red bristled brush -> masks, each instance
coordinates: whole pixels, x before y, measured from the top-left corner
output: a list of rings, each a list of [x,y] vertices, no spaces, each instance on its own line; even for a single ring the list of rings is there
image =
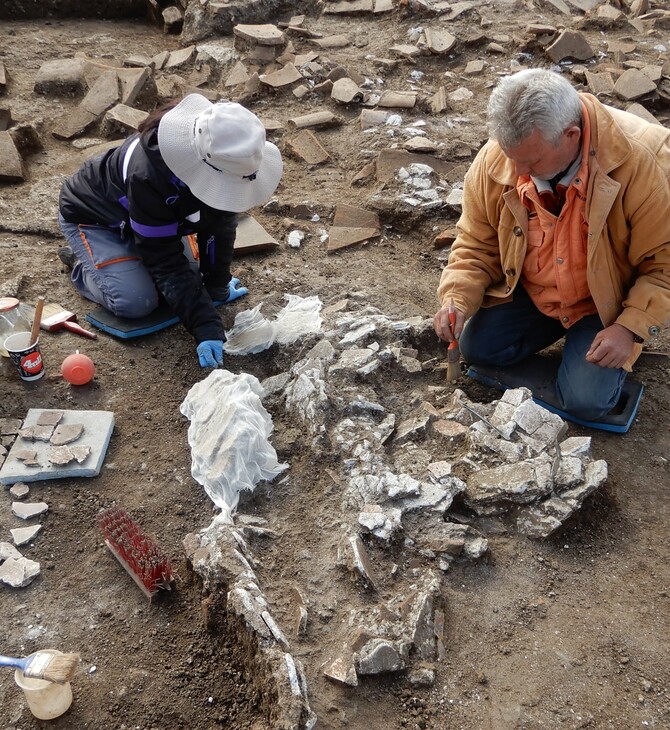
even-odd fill
[[[161,589],[170,590],[173,580],[170,562],[153,540],[143,532],[139,525],[132,519],[124,508],[113,506],[98,513],[96,520],[105,537],[105,544],[151,602]]]

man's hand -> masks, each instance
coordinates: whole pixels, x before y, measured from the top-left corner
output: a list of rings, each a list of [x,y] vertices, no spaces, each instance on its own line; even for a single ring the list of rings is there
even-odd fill
[[[601,367],[612,368],[622,368],[632,354],[634,345],[633,333],[621,325],[615,323],[599,332],[595,337],[586,355],[586,360]]]
[[[449,306],[444,306],[435,314],[433,325],[437,336],[444,341],[449,342],[459,339],[465,323],[465,314],[457,308],[455,308],[456,319],[454,327],[453,334],[450,327],[449,314]]]
[[[240,280],[233,276],[227,285],[219,287],[215,286],[205,286],[208,292],[212,301],[229,303],[247,294],[249,290],[245,287],[240,285]]]
[[[198,344],[197,351],[200,366],[204,368],[209,367],[215,368],[218,366],[223,364],[223,341],[217,341],[205,341]]]

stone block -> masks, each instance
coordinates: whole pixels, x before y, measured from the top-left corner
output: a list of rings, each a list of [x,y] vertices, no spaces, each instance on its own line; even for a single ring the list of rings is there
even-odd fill
[[[481,506],[491,505],[499,502],[528,503],[548,494],[551,490],[551,483],[546,472],[546,465],[528,460],[512,464],[506,464],[496,467],[482,470],[471,475],[468,480],[465,492],[466,501],[476,510]]]
[[[118,104],[105,113],[101,126],[101,131],[104,136],[109,137],[120,135],[125,135],[137,131],[139,124],[148,116],[147,112],[130,107],[122,104]]]
[[[36,517],[48,511],[48,505],[43,502],[34,503],[18,502],[12,502],[12,513],[21,519],[26,520]]]
[[[56,59],[45,62],[38,71],[35,79],[34,90],[37,93],[50,96],[73,96],[82,95],[86,89],[84,78],[84,64],[81,59],[76,58],[72,59]]]
[[[115,104],[119,102],[120,97],[118,76],[114,69],[109,69],[99,75],[80,104],[80,107],[96,117],[100,116],[111,107]]]
[[[378,106],[384,108],[403,108],[410,109],[415,108],[417,96],[416,92],[408,91],[392,91],[388,90],[383,92],[378,102]]]
[[[286,41],[285,33],[276,26],[271,24],[250,25],[246,24],[238,24],[233,29],[233,33],[235,37],[258,45],[277,46],[283,46]]]
[[[371,675],[384,673],[401,671],[406,667],[405,662],[400,652],[394,642],[379,638],[374,638],[367,643],[355,656],[356,667],[359,675]]]
[[[70,140],[85,134],[98,120],[98,116],[80,106],[65,114],[57,119],[51,133],[55,138],[63,140]]]
[[[25,178],[23,162],[10,133],[6,131],[0,131],[0,182],[9,183],[13,183],[22,182]]]
[[[448,54],[453,49],[457,42],[457,38],[447,31],[435,28],[425,27],[424,31],[426,48],[432,53],[438,55],[443,55]]]
[[[614,92],[620,97],[629,101],[636,99],[651,93],[656,90],[657,86],[649,77],[642,72],[634,68],[630,68],[623,73],[616,82],[614,86]]]
[[[584,36],[576,31],[567,29],[562,31],[556,40],[546,48],[546,53],[555,64],[567,59],[586,60],[594,57],[595,53]]]
[[[334,659],[324,668],[323,673],[326,678],[345,685],[354,687],[358,686],[358,679],[354,662],[353,653],[349,651],[345,651],[344,653]]]
[[[41,531],[42,525],[38,524],[31,526],[11,529],[10,532],[13,541],[16,546],[21,546],[28,543]]]
[[[356,101],[361,101],[363,97],[363,92],[352,78],[344,77],[334,81],[331,91],[331,98],[339,103],[346,104]]]
[[[287,147],[291,153],[308,164],[313,165],[322,164],[330,159],[330,155],[327,150],[323,147],[316,136],[309,129],[303,129],[297,136],[287,142]]]
[[[40,563],[22,557],[17,559],[11,558],[4,561],[0,567],[0,581],[14,588],[23,588],[30,584],[40,573]]]

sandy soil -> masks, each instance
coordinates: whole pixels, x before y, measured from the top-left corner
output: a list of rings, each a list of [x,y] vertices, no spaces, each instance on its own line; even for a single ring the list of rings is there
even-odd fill
[[[367,680],[355,689],[335,686],[321,675],[346,580],[334,566],[340,501],[325,464],[306,447],[302,425],[275,411],[275,447],[291,465],[289,482],[262,486],[240,509],[266,519],[279,537],[254,543],[260,577],[279,622],[291,633],[289,587],[296,584],[308,595],[314,609],[307,635],[291,639],[293,652],[304,662],[310,685],[310,701],[322,728],[642,728],[670,727],[668,490],[669,362],[667,333],[640,362],[635,375],[647,388],[636,420],[628,435],[616,435],[570,427],[570,435],[591,434],[593,457],[607,460],[611,473],[606,485],[560,535],[540,543],[492,530],[487,559],[455,565],[442,579],[447,612],[446,659],[436,665],[436,682],[431,688],[412,688],[405,675]],[[116,426],[102,471],[98,478],[45,481],[33,484],[30,497],[50,504],[41,535],[23,552],[42,564],[42,575],[25,590],[0,589],[4,654],[21,655],[46,646],[82,652],[82,666],[73,683],[74,701],[70,712],[50,724],[56,728],[222,728],[254,730],[270,727],[258,709],[260,687],[246,671],[244,655],[222,621],[208,629],[202,620],[202,590],[185,563],[181,539],[208,524],[214,509],[200,486],[191,478],[187,426],[178,409],[189,388],[203,377],[190,336],[180,326],[127,344],[104,335],[92,343],[66,333],[42,335],[48,377],[32,385],[22,384],[6,361],[0,363],[0,416],[22,418],[31,407],[114,411]],[[233,272],[250,288],[250,295],[222,310],[228,327],[237,312],[263,302],[267,314],[283,306],[283,294],[319,295],[326,304],[353,294],[392,317],[432,316],[443,253],[431,245],[435,233],[456,221],[453,212],[410,215],[397,207],[395,187],[351,187],[349,179],[389,138],[362,136],[357,121],[359,107],[337,108],[347,124],[319,135],[334,159],[314,170],[286,155],[286,175],[276,195],[281,205],[312,202],[325,221],[300,225],[310,233],[300,249],[288,249],[282,216],[255,210],[256,217],[282,244],[278,252],[237,258]],[[76,296],[57,257],[55,196],[61,178],[78,167],[85,153],[49,135],[51,120],[77,100],[44,98],[31,92],[35,73],[44,61],[81,52],[110,59],[177,48],[179,40],[143,23],[37,21],[2,25],[2,58],[12,79],[6,99],[17,121],[39,121],[45,150],[28,159],[28,179],[23,185],[3,186],[0,202],[0,283],[21,275],[20,298],[32,302],[41,294],[82,316],[93,307]],[[171,556],[177,573],[176,590],[151,607],[109,554],[94,520],[98,511],[116,501],[122,503]],[[485,135],[481,116],[491,79],[519,54],[512,43],[502,58],[476,45],[462,45],[452,59],[421,58],[414,67],[427,73],[419,87],[435,90],[445,70],[457,74],[449,88],[464,84],[477,94],[464,111],[474,122],[453,127],[419,110],[403,114],[404,120],[429,119],[432,138],[476,148]],[[326,56],[370,73],[365,55],[381,55],[425,20],[395,14],[374,20],[309,18],[308,25],[325,33],[349,32],[356,45]],[[379,209],[385,233],[379,241],[328,256],[318,233],[338,201]],[[525,3],[494,3],[481,9],[495,23],[485,33],[517,35],[528,21],[560,23],[558,15],[531,10]],[[28,729],[44,726],[31,716],[9,670],[0,673],[0,727]],[[248,357],[226,359],[226,368],[266,378],[300,358],[301,344]],[[318,98],[300,102],[287,91],[258,98],[250,107],[264,118],[287,118],[329,105]],[[444,385],[442,369],[382,382],[388,398],[405,405],[430,385]],[[62,359],[77,348],[91,356],[98,367],[94,382],[74,388],[56,376]],[[7,490],[1,496],[0,541],[16,526]],[[492,65],[484,75],[461,77],[466,61],[479,56]],[[408,88],[410,64],[387,74],[387,88]],[[466,380],[459,385],[475,400],[493,400],[498,394]],[[658,35],[644,43],[639,57],[656,62]],[[478,31],[476,16],[453,24],[456,35]],[[631,28],[609,30],[607,38],[630,36]],[[593,43],[603,45],[598,28],[585,31]],[[425,352],[443,356],[444,350],[434,341]],[[400,552],[400,573],[411,570]],[[371,554],[378,565],[386,559],[379,551]]]

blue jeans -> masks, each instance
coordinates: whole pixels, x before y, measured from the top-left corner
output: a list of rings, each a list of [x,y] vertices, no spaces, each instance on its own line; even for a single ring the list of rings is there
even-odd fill
[[[467,323],[460,340],[461,352],[467,363],[505,367],[519,362],[565,337],[562,362],[559,368],[556,385],[557,396],[562,409],[583,420],[594,420],[607,414],[618,402],[627,373],[624,369],[604,368],[586,361],[585,356],[596,334],[604,328],[598,315],[586,316],[566,330],[559,321],[540,312],[521,285],[515,289],[513,301],[488,308],[481,308]]]
[[[77,260],[71,272],[71,279],[74,286],[82,296],[103,306],[117,316],[134,319],[144,317],[159,305],[159,295],[151,274],[144,265],[131,235],[123,239],[120,231],[99,225],[75,224],[67,222],[59,214],[59,225]],[[193,268],[200,270],[190,251],[190,246],[184,245],[184,252]]]

